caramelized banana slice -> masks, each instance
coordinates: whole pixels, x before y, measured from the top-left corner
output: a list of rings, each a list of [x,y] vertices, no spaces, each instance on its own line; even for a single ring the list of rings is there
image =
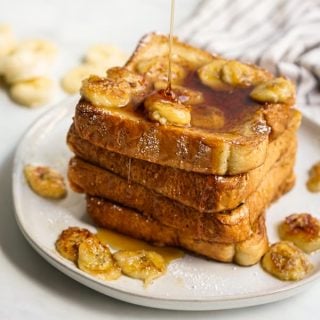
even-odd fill
[[[67,229],[62,231],[55,244],[57,251],[65,258],[71,261],[76,262],[78,259],[78,249],[80,244],[86,239],[90,236],[92,235],[90,231],[86,229],[84,229],[77,227],[70,227]]]
[[[119,82],[124,80],[129,83],[131,90],[131,92],[134,96],[144,94],[150,85],[143,75],[138,74],[129,70],[124,67],[115,67],[108,70],[107,71],[107,78],[114,80]]]
[[[221,74],[221,78],[224,82],[233,86],[247,86],[256,85],[261,83],[270,79],[271,75],[267,72],[263,70],[256,67],[239,62],[239,61],[232,60],[226,62],[222,67]]]
[[[293,214],[285,218],[285,221],[280,224],[279,229],[279,234],[281,239],[291,241],[298,247],[307,253],[310,253],[316,250],[320,249],[320,223],[318,219],[309,214],[305,213],[299,214]]]
[[[89,78],[84,80],[80,91],[82,95],[94,105],[98,107],[108,107],[106,108],[115,107],[124,107],[130,102],[131,98],[131,88],[128,82],[124,81],[116,81],[111,79],[98,77],[99,76],[90,76]]]
[[[262,260],[262,266],[266,271],[279,279],[288,281],[295,280],[301,280],[311,271],[313,267],[309,261],[307,256],[298,248],[292,243],[287,241],[282,241],[275,244],[273,244],[264,256]]]
[[[136,66],[136,71],[141,74],[145,74],[147,78],[148,78],[154,82],[157,81],[163,81],[168,82],[168,57],[155,57],[153,58],[139,61]],[[175,62],[172,62],[171,67],[172,84],[181,84],[187,75],[187,71],[185,67]]]
[[[146,98],[144,106],[150,119],[158,122],[163,125],[168,124],[178,126],[189,126],[191,121],[191,108],[180,103],[171,97],[165,98],[166,93],[162,90],[163,94],[156,93]]]
[[[130,277],[143,280],[145,285],[146,286],[155,279],[163,275],[166,271],[166,265],[164,260],[162,256],[157,253],[153,251],[138,250],[134,251],[130,251],[120,250],[114,254],[114,257],[121,269],[124,274]]]
[[[319,162],[314,165],[313,166],[309,172],[309,178],[307,182],[307,187],[310,192],[320,192],[320,162]]]
[[[222,68],[226,63],[227,61],[223,59],[214,59],[213,61],[206,65],[205,65],[198,69],[198,75],[203,84],[214,89],[221,90],[225,90],[229,89],[229,86],[222,81],[221,78],[221,74]]]
[[[118,265],[116,264],[108,247],[101,243],[98,238],[94,236],[90,236],[80,243],[78,253],[78,265],[80,269],[84,271],[100,278],[104,280],[115,280],[119,278],[121,274],[121,271]]]
[[[199,91],[194,90],[178,85],[172,85],[171,88],[175,95],[177,100],[182,103],[190,105],[199,104],[204,102],[204,98],[202,93]],[[164,81],[158,81],[154,83],[154,86],[156,90],[164,90],[168,87],[168,83]]]
[[[27,181],[32,190],[39,195],[46,198],[55,199],[59,199],[64,198],[67,194],[66,186],[64,180],[63,176],[58,172],[50,167],[40,166],[26,165],[24,168],[24,174]]]
[[[260,102],[281,103],[288,103],[288,104],[293,102],[295,98],[295,87],[291,81],[282,77],[272,79],[258,85],[254,88],[250,94],[250,97],[255,100]]]

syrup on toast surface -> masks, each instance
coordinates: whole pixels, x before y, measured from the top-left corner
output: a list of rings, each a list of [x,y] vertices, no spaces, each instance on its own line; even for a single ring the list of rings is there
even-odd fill
[[[270,102],[260,103],[249,97],[254,87],[251,83],[241,86],[228,85],[222,89],[212,88],[201,80],[199,70],[207,65],[221,59],[203,51],[173,39],[173,91],[175,108],[159,106],[154,100],[157,96],[156,88],[162,88],[167,79],[168,59],[167,37],[155,34],[151,34],[143,38],[124,69],[109,70],[107,79],[102,80],[95,77],[87,81],[82,90],[83,97],[77,105],[74,124],[80,137],[99,147],[130,157],[189,171],[222,175],[233,175],[249,171],[263,164],[265,160],[269,141],[273,140],[286,129],[294,97],[287,103]],[[254,66],[240,64],[242,68],[262,74],[265,79],[272,79],[271,75],[266,71]],[[163,120],[180,118],[181,114],[185,125],[171,124]],[[111,78],[121,78],[116,89],[110,86]],[[135,94],[125,96],[127,86]],[[110,92],[106,103],[102,93]],[[231,81],[239,65],[235,69],[231,69]],[[238,62],[227,61],[231,66]],[[118,107],[113,106],[118,102]]]

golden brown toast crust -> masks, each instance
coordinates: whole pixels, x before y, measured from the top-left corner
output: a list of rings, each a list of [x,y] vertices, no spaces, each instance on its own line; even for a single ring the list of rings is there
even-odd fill
[[[244,117],[238,125],[216,132],[196,127],[184,128],[171,125],[162,125],[149,121],[146,117],[125,108],[98,108],[83,99],[77,104],[74,123],[80,137],[102,148],[134,158],[189,171],[223,175],[227,174],[232,175],[246,172],[263,164],[266,155],[269,138],[274,139],[285,129],[290,112],[290,106],[282,104],[268,104],[251,106],[249,115]],[[163,56],[167,55],[168,50],[166,37],[153,34],[146,37],[138,47],[126,66],[134,71],[137,62],[147,58]],[[197,68],[215,58],[208,53],[192,47],[175,40],[173,50],[175,59],[183,61],[191,68]],[[231,103],[237,103],[234,98]]]
[[[106,169],[122,177],[143,185],[167,197],[199,211],[214,212],[231,209],[240,205],[258,186],[261,180],[280,156],[283,155],[294,141],[296,131],[300,124],[301,116],[299,112],[295,110],[291,110],[291,116],[288,122],[288,128],[276,139],[269,143],[267,157],[263,165],[246,173],[232,176],[224,176],[208,175],[184,171],[170,167],[162,166],[141,160],[127,157],[98,147],[85,140],[80,138],[73,125],[69,130],[67,142],[71,150],[82,159]]]
[[[179,127],[158,125],[152,122],[136,118],[129,118],[123,110],[111,111],[96,108],[86,100],[80,100],[76,107],[74,122],[78,134],[84,139],[98,146],[127,156],[177,168],[188,171],[217,174],[221,175],[228,174],[236,174],[248,171],[261,165],[265,160],[268,142],[268,131],[259,131],[260,127],[266,128],[262,113],[258,115],[252,125],[256,133],[248,137],[241,136],[228,133],[213,133],[209,135],[205,135],[201,132],[189,130]]]
[[[129,236],[157,244],[158,245],[178,246],[186,249],[194,253],[222,262],[235,262],[240,265],[248,266],[257,263],[266,251],[268,247],[268,240],[265,226],[264,213],[259,218],[252,235],[247,239],[238,243],[220,243],[197,240],[181,235],[179,230],[166,226],[151,218],[147,218],[133,209],[116,204],[101,198],[87,196],[87,210],[92,219],[98,226],[113,230]]]
[[[253,226],[259,215],[263,212],[273,199],[282,194],[285,182],[292,175],[296,149],[295,147],[282,158],[273,166],[255,192],[247,199],[245,203],[232,210],[216,213],[200,212],[192,208],[183,205],[146,188],[139,184],[128,181],[108,171],[90,164],[78,158],[71,159],[69,166],[68,174],[69,180],[77,192],[82,191],[89,195],[102,197],[123,205],[137,210],[145,216],[161,222],[164,225],[181,230],[181,234],[200,240],[228,243],[238,242],[246,239],[251,235]]]

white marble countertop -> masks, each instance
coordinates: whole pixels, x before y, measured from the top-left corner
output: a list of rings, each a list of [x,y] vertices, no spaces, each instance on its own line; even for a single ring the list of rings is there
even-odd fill
[[[25,131],[32,122],[51,106],[31,110],[18,106],[11,102],[4,91],[0,89],[0,248],[0,320],[77,319],[196,319],[261,319],[320,319],[317,303],[320,292],[320,283],[316,283],[311,289],[288,300],[267,305],[235,310],[204,312],[179,312],[155,310],[132,305],[111,299],[75,282],[52,267],[33,250],[22,236],[15,222],[11,190],[11,179],[12,163],[15,147]],[[60,59],[54,75],[58,78],[69,67],[77,64],[86,47],[91,44],[99,42],[115,43],[128,52],[133,49],[138,39],[147,32],[156,30],[164,32],[168,31],[169,12],[170,0],[113,0],[69,1],[13,0],[7,1],[1,0],[0,22],[10,23],[20,38],[41,37],[51,39],[57,43],[60,49]],[[177,0],[176,25],[186,18],[198,0]],[[56,101],[63,99],[64,95],[61,91],[56,97]]]

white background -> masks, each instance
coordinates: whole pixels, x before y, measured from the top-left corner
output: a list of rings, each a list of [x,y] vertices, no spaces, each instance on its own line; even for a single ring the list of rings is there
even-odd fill
[[[11,102],[4,90],[0,90],[0,319],[28,320],[47,319],[91,319],[214,319],[292,319],[319,319],[318,301],[320,294],[320,283],[316,283],[313,288],[304,293],[285,301],[268,305],[236,310],[208,312],[175,312],[150,309],[127,304],[112,299],[95,292],[75,282],[53,268],[34,252],[22,236],[15,222],[11,191],[11,179],[12,163],[15,147],[25,131],[32,122],[51,106],[31,110],[18,106]],[[0,0],[0,22],[10,23],[20,38],[39,37],[54,40],[60,49],[59,59],[53,75],[58,79],[66,69],[78,63],[87,46],[99,42],[114,43],[130,53],[142,35],[151,31],[168,32],[170,0],[94,0],[60,1],[22,0]],[[194,0],[177,0],[176,9],[176,26],[186,19],[198,1]],[[58,101],[65,96],[60,91],[54,100]]]

